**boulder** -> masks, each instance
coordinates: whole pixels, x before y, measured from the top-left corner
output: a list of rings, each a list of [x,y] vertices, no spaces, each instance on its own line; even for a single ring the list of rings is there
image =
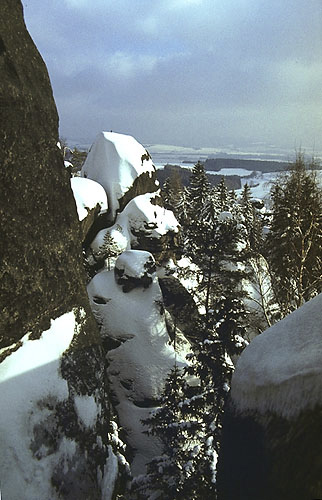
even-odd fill
[[[85,162],[82,168],[82,176],[99,182],[105,188],[108,198],[110,219],[114,220],[117,211],[122,211],[130,200],[139,195],[157,190],[155,167],[149,154],[142,145],[137,142],[133,137],[127,135],[110,132],[101,132],[97,137],[89,152]]]
[[[227,407],[224,423],[222,445],[218,468],[218,478],[219,500],[235,498],[251,500],[261,498],[265,500],[283,500],[288,499],[297,500],[322,498],[322,446],[320,436],[322,421],[322,324],[321,317],[322,295],[319,295],[254,339],[240,356],[232,381],[230,400]]]
[[[104,373],[104,356],[96,324],[91,314],[85,287],[81,242],[75,203],[61,152],[58,146],[58,118],[46,67],[26,29],[20,0],[2,0],[1,5],[0,28],[0,183],[1,187],[0,208],[1,241],[0,250],[0,392],[1,404],[0,427],[0,479],[2,496],[9,499],[63,498],[94,499],[111,497],[118,472],[117,460],[108,441],[110,410],[107,385]]]
[[[98,263],[102,257],[102,249],[104,242],[104,237],[109,233],[118,249],[119,254],[125,250],[134,249],[145,251],[152,253],[157,263],[168,260],[174,256],[178,248],[179,230],[179,225],[172,211],[166,209],[155,202],[156,196],[152,193],[148,193],[136,197],[130,201],[121,213],[117,214],[115,224],[98,232],[91,244],[87,253],[92,263]]]
[[[155,276],[156,268],[155,262],[153,257],[149,252],[130,250],[122,253],[117,259],[114,270],[115,275],[115,279],[118,285],[121,285],[124,293],[128,292],[135,288],[139,287],[148,288],[152,283]]]
[[[80,222],[81,236],[82,241],[84,242],[89,232],[99,215],[101,216],[106,214],[108,208],[106,192],[102,186],[98,183],[89,179],[78,177],[71,177],[71,185],[76,204],[78,216]]]

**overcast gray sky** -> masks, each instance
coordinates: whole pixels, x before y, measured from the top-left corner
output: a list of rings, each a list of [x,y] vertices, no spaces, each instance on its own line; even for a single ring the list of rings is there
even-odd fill
[[[197,147],[219,147],[233,144],[242,148],[260,142],[294,150],[301,147],[309,151],[322,151],[322,0],[50,0],[23,0],[26,24],[48,68],[60,117],[60,134],[68,138],[91,142],[100,130],[112,130],[133,135],[142,143],[170,144]]]

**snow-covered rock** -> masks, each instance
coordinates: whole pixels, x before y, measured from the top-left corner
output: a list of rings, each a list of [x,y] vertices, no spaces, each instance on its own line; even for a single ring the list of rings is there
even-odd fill
[[[318,405],[322,405],[322,322],[321,314],[322,306],[322,294],[319,295],[254,339],[242,354],[238,362],[232,381],[231,395],[236,406],[240,411],[253,410],[260,412],[271,411],[281,416],[288,417],[295,417],[305,409],[312,409]]]
[[[254,339],[240,356],[232,381],[230,399],[226,408],[217,477],[219,500],[230,500],[234,498],[249,500],[286,500],[297,500],[322,498],[322,465],[321,461],[322,449],[321,435],[322,417],[322,295],[319,295]]]
[[[93,209],[95,209],[98,204],[100,213],[107,211],[108,206],[106,193],[103,187],[98,183],[92,180],[84,178],[78,177],[72,177],[71,180],[71,185],[76,204],[79,220],[81,221],[87,217],[89,212]]]
[[[108,210],[107,196],[103,187],[98,183],[89,179],[78,177],[73,177],[71,180],[71,186],[76,204],[78,216],[80,223],[81,236],[83,243],[90,233],[91,229],[98,218],[106,216],[107,208]]]
[[[110,233],[119,249],[119,253],[132,248],[137,248],[147,250],[159,256],[164,255],[169,249],[173,249],[177,247],[176,239],[179,229],[179,225],[172,211],[155,204],[155,194],[148,193],[136,197],[128,203],[122,212],[118,214],[114,226],[101,230],[96,236],[91,244],[91,251],[95,258],[100,254],[106,232]]]
[[[148,287],[140,286],[133,289],[128,293],[124,293],[122,284],[118,285],[114,271],[104,271],[96,275],[87,287],[94,314],[101,328],[101,334],[104,342],[114,347],[106,354],[109,362],[108,373],[110,383],[121,425],[126,431],[128,443],[134,451],[134,458],[132,466],[134,475],[144,472],[144,464],[161,451],[157,440],[142,433],[145,429],[141,420],[148,417],[150,410],[155,406],[162,390],[165,379],[175,363],[185,363],[176,353],[169,342],[166,326],[161,292],[155,272],[150,264],[154,262],[152,256],[146,252],[130,250],[121,255],[116,262],[116,271],[122,270],[124,275],[140,281],[147,271],[147,263],[149,268],[148,273],[152,279]]]
[[[128,292],[137,287],[143,286],[144,288],[148,288],[152,283],[156,273],[156,267],[154,258],[149,252],[133,250],[129,250],[122,253],[118,258],[114,269],[116,282],[123,287],[123,292]]]
[[[111,218],[114,219],[117,210],[124,208],[128,201],[138,195],[143,193],[156,191],[158,187],[155,181],[155,169],[150,156],[143,146],[136,141],[133,137],[127,135],[110,132],[100,132],[91,148],[86,160],[82,168],[82,176],[92,179],[100,183],[104,188],[108,197]]]
[[[178,232],[179,225],[172,211],[166,209],[158,205],[154,202],[155,198],[155,194],[147,193],[135,198],[124,208],[123,215],[127,218],[133,237],[143,232],[146,237],[159,239],[163,235],[169,232]]]

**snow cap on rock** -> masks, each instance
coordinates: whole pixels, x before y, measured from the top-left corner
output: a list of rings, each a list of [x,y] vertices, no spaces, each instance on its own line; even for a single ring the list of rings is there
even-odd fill
[[[231,392],[232,399],[237,409],[242,412],[252,410],[262,413],[270,411],[286,418],[295,417],[302,411],[322,405],[322,321],[321,317],[322,301],[322,294],[320,294],[254,339],[240,356],[232,381]]]
[[[131,136],[127,135],[110,132],[100,132],[91,148],[86,160],[82,168],[82,176],[92,179],[100,183],[106,191],[112,216],[114,217],[116,211],[119,207],[119,201],[123,196],[131,187],[135,179],[139,177],[142,173],[148,172],[151,178],[155,170],[151,157],[144,147]]]
[[[154,258],[149,252],[137,250],[127,250],[118,257],[115,267],[115,274],[116,280],[119,285],[123,285],[123,291],[127,292],[138,286],[142,286],[146,289],[151,284],[156,276],[156,267]]]
[[[89,179],[78,177],[72,177],[71,180],[71,186],[75,200],[79,219],[80,221],[87,217],[88,213],[91,209],[96,207],[96,205],[100,205],[101,209],[100,211],[102,212],[106,211],[108,207],[107,202],[107,198],[106,193],[104,189],[99,183]]]
[[[173,212],[153,203],[154,193],[148,193],[136,197],[125,207],[124,214],[127,218],[129,222],[129,228],[133,234],[138,231],[145,232],[149,237],[158,238],[170,231],[174,232],[178,232],[179,224],[174,215]]]

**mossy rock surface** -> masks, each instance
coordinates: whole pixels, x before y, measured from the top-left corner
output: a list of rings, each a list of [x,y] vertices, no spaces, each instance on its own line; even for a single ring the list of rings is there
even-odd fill
[[[0,22],[0,170],[0,263],[0,348],[10,345],[28,331],[39,332],[48,328],[50,319],[57,317],[74,307],[86,303],[81,254],[81,242],[75,204],[61,152],[57,146],[58,136],[58,116],[46,67],[24,24],[22,6],[20,0],[2,0]]]

